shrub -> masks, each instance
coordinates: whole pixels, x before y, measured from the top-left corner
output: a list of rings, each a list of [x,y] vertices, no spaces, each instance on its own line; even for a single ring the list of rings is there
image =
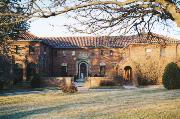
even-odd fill
[[[115,82],[112,80],[101,80],[100,85],[101,86],[115,86]]]
[[[139,86],[140,85],[157,85],[159,84],[159,80],[158,79],[160,75],[161,75],[163,71],[162,69],[163,69],[160,63],[150,58],[151,59],[147,59],[146,62],[136,63],[135,64],[136,69],[137,73],[137,78]]]
[[[0,89],[7,89],[12,87],[14,80],[13,82],[14,76],[13,78],[14,75],[9,71],[11,71],[11,67],[12,65],[10,63],[10,59],[9,61],[8,57],[1,55],[0,56]]]
[[[34,74],[31,80],[31,87],[34,88],[40,88],[41,86],[41,79],[39,74]]]
[[[0,76],[0,90],[12,88],[13,84],[14,83],[12,79],[14,78],[10,75],[9,75],[4,74]]]
[[[163,82],[164,87],[168,89],[179,89],[180,87],[180,70],[176,63],[172,63],[174,62],[170,63],[165,67],[165,68],[162,80]]]
[[[73,82],[71,81],[67,83],[66,79],[63,79],[60,85],[60,90],[61,88],[62,92],[67,93],[74,93],[78,91],[77,88]]]
[[[141,85],[145,86],[150,85],[156,85],[160,83],[156,82],[158,81],[153,79],[149,79],[146,77],[138,76],[137,80],[138,78],[138,84]]]
[[[119,75],[114,77],[114,82],[116,85],[123,86],[124,82],[124,80],[123,76]]]

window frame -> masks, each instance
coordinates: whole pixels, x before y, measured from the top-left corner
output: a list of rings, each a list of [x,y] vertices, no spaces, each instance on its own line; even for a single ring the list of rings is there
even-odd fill
[[[62,54],[65,58],[66,56],[66,51],[64,50],[63,49]]]
[[[19,46],[17,44],[15,47],[15,52],[16,54],[20,54],[20,50],[21,50]]]
[[[165,50],[166,52],[165,48],[161,47],[160,50],[160,57],[165,57],[166,55],[166,53]]]
[[[106,74],[106,65],[100,65],[99,68],[99,72],[100,76],[104,77]]]
[[[74,49],[72,52],[72,56],[75,56],[76,55],[76,51]]]
[[[114,51],[112,50],[109,51],[111,57],[112,56],[114,55]]]
[[[35,46],[29,45],[29,54],[35,54],[35,49],[37,48]],[[33,49],[34,50],[31,49],[32,47]]]
[[[100,55],[103,56],[105,55],[105,50],[100,50]]]
[[[145,48],[145,52],[147,53],[151,53],[152,52],[152,48]]]

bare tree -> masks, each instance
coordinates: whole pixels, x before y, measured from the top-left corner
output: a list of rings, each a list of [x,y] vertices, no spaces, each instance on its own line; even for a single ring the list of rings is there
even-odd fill
[[[127,33],[131,31],[135,31],[140,34],[142,31],[146,31],[151,35],[151,31],[157,22],[162,23],[166,26],[168,25],[167,20],[171,20],[176,22],[179,27],[180,25],[180,11],[179,7],[180,5],[179,0],[123,0],[25,0],[20,4],[26,11],[22,14],[7,13],[0,14],[0,16],[5,15],[17,15],[17,22],[26,20],[37,17],[46,18],[62,14],[67,13],[72,17],[77,20],[81,27],[77,26],[67,26],[71,31],[87,33],[98,33],[106,30],[110,34],[113,32],[120,32]]]
[[[116,32],[125,34],[131,32],[136,32],[139,34],[145,31],[152,35],[151,32],[154,26],[156,26],[158,22],[165,26],[169,26],[168,20],[171,20],[177,23],[178,26],[180,26],[180,10],[179,8],[180,4],[178,0],[121,0],[49,0],[45,1],[41,0],[30,0],[26,3],[30,12],[26,15],[30,18],[35,17],[39,17],[46,18],[66,13],[78,21],[78,24],[68,25],[69,30],[74,32],[91,33],[101,33],[102,31],[106,31],[110,34]]]
[[[106,31],[110,34],[114,33],[114,32],[122,34],[122,33],[126,34],[127,33],[136,32],[140,34],[145,31],[150,35],[152,35],[151,30],[158,24],[156,23],[160,23],[165,26],[169,26],[168,20],[169,21],[170,20],[174,21],[179,25],[179,21],[180,15],[178,5],[178,3],[171,3],[166,1],[161,3],[161,2],[152,1],[154,2],[138,1],[129,0],[131,1],[126,0],[125,2],[120,2],[116,0],[117,1],[106,1],[94,2],[92,1],[91,3],[87,2],[83,2],[80,4],[86,6],[73,11],[74,13],[73,15],[71,12],[72,17],[77,20],[79,24],[72,25],[68,25],[69,30],[76,32],[89,33],[100,33]],[[176,11],[173,10],[176,9]]]

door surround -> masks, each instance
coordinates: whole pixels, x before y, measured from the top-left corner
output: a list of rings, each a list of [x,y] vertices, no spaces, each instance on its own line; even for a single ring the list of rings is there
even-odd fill
[[[85,61],[80,61],[78,64],[78,77],[79,79],[88,77],[89,71],[89,64]],[[86,73],[85,77],[82,77],[81,74],[82,70],[81,72],[81,65],[84,64],[86,65]]]

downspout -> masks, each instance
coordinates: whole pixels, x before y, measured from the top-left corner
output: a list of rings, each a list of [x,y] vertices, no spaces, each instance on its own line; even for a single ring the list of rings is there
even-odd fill
[[[129,58],[131,61],[131,47],[133,46],[130,46],[129,49]]]
[[[175,61],[177,64],[178,60],[177,54],[178,56],[177,52],[178,53],[177,51],[178,47],[178,43],[176,43],[176,56]]]

